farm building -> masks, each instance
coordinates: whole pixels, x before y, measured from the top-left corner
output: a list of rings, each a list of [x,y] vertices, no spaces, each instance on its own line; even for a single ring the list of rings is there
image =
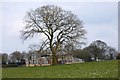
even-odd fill
[[[31,57],[32,57],[30,60],[26,59],[26,66],[45,66],[53,64],[52,63],[52,55],[48,54],[46,55],[42,55],[41,57],[37,58],[36,55],[32,55]],[[73,58],[75,57],[71,56],[66,55],[68,56],[64,55],[66,56],[60,55],[59,54],[58,60],[57,58],[58,62],[57,60],[58,64],[66,64],[79,63],[83,63],[84,61],[83,60],[78,58]]]

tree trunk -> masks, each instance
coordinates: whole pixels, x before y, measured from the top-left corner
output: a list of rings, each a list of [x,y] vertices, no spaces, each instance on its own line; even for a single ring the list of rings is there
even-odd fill
[[[53,51],[52,56],[52,65],[56,65],[57,63],[56,53],[57,52]]]
[[[57,56],[56,55],[59,44],[60,44],[58,40],[58,42],[54,48],[52,45],[52,38],[50,42],[50,47],[52,54],[52,65],[56,65],[57,63]]]
[[[94,57],[94,61],[97,61],[97,57]]]
[[[113,54],[110,54],[110,60],[114,59],[113,58]]]

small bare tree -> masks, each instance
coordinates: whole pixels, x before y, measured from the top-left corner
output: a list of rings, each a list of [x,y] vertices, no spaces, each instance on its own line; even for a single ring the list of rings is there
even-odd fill
[[[11,60],[16,63],[16,62],[20,62],[22,59],[22,55],[20,51],[15,51],[10,54],[11,56]]]
[[[46,37],[46,41],[45,39],[42,45],[43,47],[41,48],[50,48],[52,55],[52,65],[53,65],[57,64],[56,55],[58,49],[61,45],[65,44],[69,44],[74,43],[75,46],[75,43],[78,44],[82,42],[82,40],[86,37],[84,37],[86,32],[83,26],[83,22],[78,19],[76,15],[75,15],[70,11],[66,11],[59,7],[52,5],[45,5],[47,6],[43,6],[38,8],[37,9],[28,11],[25,17],[25,20],[26,24],[25,29],[21,31],[22,39],[25,40],[32,37],[36,34],[44,34]]]
[[[114,59],[114,57],[115,57],[117,52],[116,49],[110,46],[109,47],[108,45],[107,50],[110,56],[110,60]]]

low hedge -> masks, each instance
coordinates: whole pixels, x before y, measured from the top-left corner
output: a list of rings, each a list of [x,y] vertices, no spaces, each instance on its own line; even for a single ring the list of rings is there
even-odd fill
[[[7,67],[18,67],[18,65],[16,64],[5,64],[1,66],[4,68]]]

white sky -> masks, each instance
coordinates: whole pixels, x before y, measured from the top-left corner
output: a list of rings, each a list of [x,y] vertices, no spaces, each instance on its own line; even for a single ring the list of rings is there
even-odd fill
[[[54,2],[118,2],[120,0],[1,0],[1,2],[51,2],[49,1]]]
[[[2,47],[0,44],[0,48],[2,48],[0,52],[11,53],[16,50],[23,51],[29,51],[28,46],[33,43],[37,43],[40,42],[40,38],[41,36],[37,36],[33,39],[28,40],[23,44],[22,40],[20,38],[20,33],[19,31],[23,29],[24,26],[23,19],[26,13],[27,10],[28,12],[30,8],[34,9],[40,7],[40,6],[49,4],[50,5],[56,5],[63,8],[65,10],[69,10],[71,11],[79,17],[79,19],[83,21],[84,23],[85,28],[87,31],[87,41],[88,45],[93,41],[99,39],[105,42],[110,46],[115,47],[117,50],[118,46],[118,6],[117,1],[115,2],[111,2],[112,0],[109,2],[107,2],[109,0],[106,0],[106,2],[51,2],[17,2],[14,0],[11,1],[13,2],[8,2],[8,0],[4,0],[4,2],[2,2],[2,7],[0,7],[0,10],[2,10],[2,17],[0,14],[0,17],[2,24],[0,28],[0,42],[2,43]],[[36,37],[40,37],[38,38]]]

